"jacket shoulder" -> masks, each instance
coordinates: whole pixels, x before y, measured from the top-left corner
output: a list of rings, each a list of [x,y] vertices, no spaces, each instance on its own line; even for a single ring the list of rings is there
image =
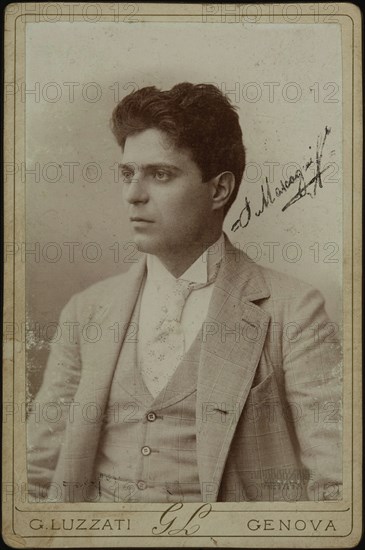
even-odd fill
[[[321,292],[312,285],[304,281],[293,276],[282,273],[271,268],[260,266],[259,268],[270,292],[270,296],[261,302],[260,306],[271,314],[275,320],[280,320],[283,322],[291,322],[289,321],[302,322],[309,319],[312,322],[323,322],[328,321],[325,306],[325,300]]]
[[[295,297],[297,298],[302,295],[305,295],[312,292],[318,292],[313,285],[294,276],[266,267],[256,264],[270,290],[271,297],[284,296],[291,298]]]
[[[128,271],[112,276],[108,277],[97,282],[91,285],[77,293],[72,298],[76,299],[80,302],[90,302],[102,300],[104,298],[110,297],[110,294],[119,290],[127,283],[129,274],[129,269]]]
[[[311,284],[296,277],[258,263],[250,258],[239,246],[233,245],[227,238],[226,245],[227,268],[224,273],[225,279],[229,281],[232,291],[236,288],[241,288],[241,292],[244,297],[254,301],[263,300],[275,301],[275,300],[295,302],[302,297],[314,293],[321,294]]]
[[[250,258],[246,253],[241,250],[239,246],[234,246],[228,241],[227,246],[230,256],[236,260],[231,262],[231,265],[241,281],[244,272],[244,279],[249,281],[250,290],[256,286],[262,289],[263,297],[272,300],[296,301],[302,297],[307,297],[315,293],[319,298],[322,294],[312,285],[299,278],[260,264]]]
[[[139,264],[132,267],[123,273],[106,278],[93,284],[72,296],[66,305],[63,310],[63,314],[66,312],[74,317],[81,318],[91,318],[96,311],[110,307],[118,300],[128,295],[136,280],[139,279],[143,271],[144,264]]]

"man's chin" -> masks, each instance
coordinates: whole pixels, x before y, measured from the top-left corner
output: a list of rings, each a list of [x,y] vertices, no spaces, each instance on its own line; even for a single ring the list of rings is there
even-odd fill
[[[137,234],[133,234],[133,240],[139,252],[150,254],[156,254],[160,248],[156,242],[155,239],[145,236]]]

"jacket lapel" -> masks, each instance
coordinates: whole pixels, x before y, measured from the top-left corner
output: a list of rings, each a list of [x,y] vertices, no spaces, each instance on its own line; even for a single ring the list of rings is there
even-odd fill
[[[203,326],[201,355],[198,375],[197,398],[197,456],[203,501],[216,501],[229,448],[238,421],[249,393],[264,344],[270,316],[256,305],[252,301],[270,296],[270,292],[258,267],[226,239],[226,252],[214,288],[206,321]]]
[[[54,478],[61,486],[68,482],[73,484],[73,496],[71,500],[78,501],[83,500],[83,486],[90,484],[92,480],[94,461],[97,450],[103,418],[118,357],[124,338],[128,338],[128,333],[131,329],[129,322],[143,279],[145,271],[145,261],[140,260],[135,266],[131,267],[129,271],[120,277],[120,286],[117,280],[112,282],[106,301],[104,293],[100,299],[95,295],[89,317],[89,325],[98,327],[99,337],[93,342],[83,338],[80,344],[82,359],[82,368],[84,372],[74,399],[75,406],[73,423],[69,421],[65,435],[65,443],[62,448]]]
[[[94,397],[97,403],[104,408],[117,361],[124,339],[131,340],[136,337],[134,328],[130,323],[131,317],[141,286],[145,270],[145,260],[143,259],[131,268],[120,280],[120,285],[116,284],[110,290],[107,299],[102,299],[90,317],[90,322],[96,324],[100,330],[100,337],[97,342],[83,342],[83,368],[88,371],[82,378],[82,386],[80,383],[80,391]]]

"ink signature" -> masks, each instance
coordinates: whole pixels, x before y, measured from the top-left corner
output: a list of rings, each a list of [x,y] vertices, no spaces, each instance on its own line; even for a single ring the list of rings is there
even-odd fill
[[[297,169],[294,174],[289,177],[288,180],[280,180],[280,185],[276,187],[274,191],[270,188],[268,178],[265,178],[265,184],[261,184],[261,205],[259,209],[253,212],[251,205],[251,201],[245,195],[244,205],[237,220],[233,224],[231,228],[233,232],[241,228],[247,227],[251,220],[253,213],[256,217],[260,217],[269,207],[275,203],[278,198],[287,193],[291,188],[295,187],[296,193],[285,204],[281,209],[282,213],[295,203],[307,196],[313,198],[316,196],[318,188],[323,188],[323,181],[322,176],[332,165],[330,164],[322,169],[322,160],[324,147],[328,136],[332,129],[326,126],[323,135],[321,133],[317,138],[315,159],[311,158],[304,164],[303,169]],[[306,182],[307,172],[311,166],[314,168],[315,174],[310,180]]]

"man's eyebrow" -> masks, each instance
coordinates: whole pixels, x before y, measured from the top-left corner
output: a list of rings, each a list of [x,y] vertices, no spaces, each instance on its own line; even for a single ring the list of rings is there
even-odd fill
[[[162,163],[154,163],[143,165],[142,164],[142,169],[144,170],[159,169],[167,169],[172,170],[178,172],[182,172],[182,169],[172,164],[160,162]],[[127,169],[132,170],[136,168],[137,164],[132,162],[130,163],[123,163],[118,165],[122,169]]]
[[[162,162],[160,163],[156,162],[158,163],[153,163],[141,166],[146,170],[157,169],[161,169],[172,170],[178,172],[182,172],[182,169],[172,164],[168,163],[164,163]]]
[[[134,168],[135,166],[135,164],[133,163],[119,163],[119,168],[122,169],[128,169],[130,170]]]

